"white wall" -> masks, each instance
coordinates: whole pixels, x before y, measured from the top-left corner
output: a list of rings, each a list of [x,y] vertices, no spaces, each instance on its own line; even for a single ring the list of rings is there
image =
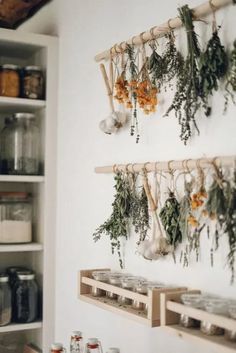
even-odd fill
[[[95,54],[133,35],[175,16],[179,1],[107,0],[93,1],[70,0],[70,4],[62,0],[60,4],[60,13],[58,25],[60,40],[60,67],[58,149],[58,221],[57,258],[56,340],[68,342],[71,331],[77,329],[82,330],[85,337],[98,336],[106,346],[120,346],[122,353],[147,353],[199,352],[199,347],[190,345],[168,335],[158,328],[151,329],[81,302],[77,298],[77,271],[81,269],[105,267],[118,268],[117,258],[111,256],[109,241],[102,241],[97,244],[93,243],[92,234],[96,227],[103,222],[110,212],[113,193],[113,180],[111,175],[97,175],[93,172],[95,166],[126,162],[164,160],[235,154],[236,147],[235,132],[236,128],[235,107],[229,109],[227,116],[222,116],[223,98],[219,93],[214,100],[212,117],[208,119],[203,117],[200,122],[201,136],[197,137],[186,147],[179,141],[178,125],[174,117],[163,119],[162,115],[168,105],[170,98],[169,93],[160,97],[162,102],[156,115],[151,117],[140,117],[142,128],[141,142],[137,146],[127,130],[116,136],[104,136],[98,129],[98,122],[108,114],[109,108],[98,66],[93,60]],[[135,255],[135,238],[132,238],[126,249],[126,271],[171,283],[182,284],[227,296],[236,296],[236,286],[229,286],[229,273],[224,267],[224,260],[220,253],[216,258],[217,263],[213,269],[209,267],[208,260],[185,269],[179,264],[174,264],[171,259],[150,263]],[[236,37],[235,20],[236,7],[217,12],[218,23],[223,23],[221,34],[225,42],[230,43]],[[181,30],[178,34],[178,39],[183,42],[184,34]],[[200,34],[205,35],[205,25],[201,23]],[[199,1],[188,1],[191,6],[197,5]],[[205,350],[201,353],[214,353]]]

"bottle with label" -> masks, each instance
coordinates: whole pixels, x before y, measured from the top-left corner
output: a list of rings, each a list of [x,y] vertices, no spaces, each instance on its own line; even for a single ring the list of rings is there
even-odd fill
[[[86,345],[85,353],[103,353],[102,346],[101,347],[101,342],[96,338],[90,338],[89,337],[88,342]]]
[[[70,347],[70,353],[84,353],[83,341],[82,332],[80,331],[73,331],[71,336]]]

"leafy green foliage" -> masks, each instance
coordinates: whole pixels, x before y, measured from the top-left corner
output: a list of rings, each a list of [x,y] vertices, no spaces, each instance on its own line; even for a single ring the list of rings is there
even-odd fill
[[[231,98],[233,103],[236,104],[235,100],[234,99],[234,92],[236,92],[236,39],[234,42],[234,47],[230,54],[229,61],[230,62],[229,66],[229,70],[227,76],[226,84],[225,88],[226,92],[225,97],[225,105],[224,112],[226,112],[228,106],[229,100],[229,95]]]

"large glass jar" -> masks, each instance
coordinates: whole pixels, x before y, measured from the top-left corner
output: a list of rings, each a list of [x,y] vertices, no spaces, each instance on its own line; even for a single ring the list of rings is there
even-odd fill
[[[8,174],[29,175],[37,175],[39,172],[39,159],[40,139],[39,130],[35,122],[35,115],[30,113],[15,113],[14,116],[14,122],[10,126],[5,148],[7,152],[7,164]]]
[[[8,282],[9,280],[8,276],[4,274],[0,274],[0,326],[8,325],[11,321],[12,311],[12,307],[11,290]]]
[[[1,164],[1,171],[0,169],[1,174],[8,174],[8,171],[7,162],[9,158],[8,157],[8,151],[7,146],[9,135],[10,127],[14,119],[12,118],[14,117],[6,117],[4,121],[4,126],[0,134],[0,144],[1,148],[0,152]]]
[[[0,96],[15,97],[19,97],[20,95],[20,80],[19,67],[16,65],[9,64],[5,64],[4,66],[3,64],[0,70]]]
[[[40,67],[36,66],[28,66],[24,68],[23,81],[23,87],[22,94],[24,98],[35,99],[43,99],[44,81],[42,70]]]
[[[27,243],[32,241],[32,209],[31,200],[28,194],[23,192],[0,192],[0,243]]]
[[[73,331],[71,336],[70,347],[70,353],[83,353],[84,351],[83,340],[83,336],[81,331]]]
[[[35,281],[35,274],[18,274],[18,280],[16,283],[14,290],[14,306],[13,310],[14,314],[14,321],[18,323],[27,323],[35,321],[38,317],[38,287]]]
[[[184,305],[192,307],[198,309],[203,309],[204,307],[204,301],[203,296],[202,294],[186,293],[181,295],[181,300]],[[184,314],[181,314],[180,317],[180,323],[182,326],[187,328],[198,327],[200,326],[200,322],[199,321]]]

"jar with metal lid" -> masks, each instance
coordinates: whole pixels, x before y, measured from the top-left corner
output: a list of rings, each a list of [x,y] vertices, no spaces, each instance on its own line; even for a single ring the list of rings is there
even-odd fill
[[[35,175],[39,174],[40,137],[39,129],[35,121],[35,115],[30,113],[17,113],[13,115],[14,120],[10,127],[8,137],[5,148],[7,155],[7,162],[8,174],[29,175]]]
[[[147,283],[137,282],[134,286],[134,291],[140,294],[147,295],[148,291],[148,285]],[[132,303],[132,307],[136,310],[143,311],[147,311],[147,304],[145,305],[146,304],[137,300],[133,300]]]
[[[11,322],[12,312],[12,306],[11,289],[9,285],[9,277],[5,274],[0,274],[0,326],[4,326],[10,323]]]
[[[8,157],[8,152],[7,145],[9,136],[10,127],[14,120],[13,117],[6,117],[4,120],[4,126],[0,134],[0,141],[1,151],[0,155],[1,161],[1,168],[0,170],[1,174],[8,174],[8,169],[7,162],[9,158]]]
[[[103,352],[102,348],[101,343],[97,338],[89,338],[85,348],[85,353],[101,353]]]
[[[70,353],[82,353],[84,352],[83,341],[83,336],[81,331],[73,331],[71,336],[70,347]]]
[[[44,79],[42,71],[42,68],[38,66],[26,66],[23,70],[23,80],[22,95],[24,98],[35,99],[43,99],[44,87]]]
[[[38,287],[35,281],[35,274],[19,274],[14,290],[14,306],[13,310],[14,314],[14,321],[20,323],[27,323],[35,321],[38,317]]]
[[[121,283],[122,275],[121,273],[110,272],[108,276],[108,282],[112,285],[119,287],[121,287]],[[118,295],[112,292],[108,291],[106,293],[107,298],[114,300],[117,300],[118,296]]]
[[[19,97],[20,95],[20,78],[19,67],[16,65],[9,64],[5,64],[1,66],[0,73],[0,96],[13,97]]]
[[[66,350],[63,346],[63,344],[59,343],[53,343],[51,346],[50,353],[59,353],[66,352]]]
[[[29,194],[24,192],[0,192],[0,243],[28,243],[32,241],[32,208],[31,199]]]
[[[106,282],[108,282],[108,276],[106,271],[93,271],[92,273],[92,277],[97,281]],[[106,295],[106,292],[103,290],[94,286],[93,286],[91,290],[92,295],[95,297],[101,297]]]

